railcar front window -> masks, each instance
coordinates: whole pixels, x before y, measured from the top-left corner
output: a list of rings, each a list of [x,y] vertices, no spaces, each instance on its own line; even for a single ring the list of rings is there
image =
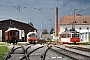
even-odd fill
[[[16,32],[16,36],[18,36],[18,32]]]
[[[72,38],[79,38],[79,34],[72,34]]]
[[[31,37],[31,35],[28,36]]]
[[[30,34],[29,37],[37,37],[37,35],[35,34]]]
[[[31,37],[36,37],[36,34],[32,34]]]
[[[12,32],[10,32],[10,36],[12,36]]]

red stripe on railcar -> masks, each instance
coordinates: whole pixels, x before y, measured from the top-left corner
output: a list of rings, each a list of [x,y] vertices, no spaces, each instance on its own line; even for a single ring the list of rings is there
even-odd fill
[[[80,42],[80,38],[70,38],[70,42]]]
[[[37,38],[27,38],[28,41],[37,41],[39,39]]]

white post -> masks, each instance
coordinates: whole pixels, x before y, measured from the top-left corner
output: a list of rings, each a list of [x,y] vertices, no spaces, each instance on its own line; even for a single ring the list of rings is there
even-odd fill
[[[42,39],[42,35],[43,27],[43,22],[41,22],[41,29],[40,36]]]
[[[89,35],[89,28],[87,27],[88,32],[87,35],[87,39],[89,42],[89,37],[88,39]]]

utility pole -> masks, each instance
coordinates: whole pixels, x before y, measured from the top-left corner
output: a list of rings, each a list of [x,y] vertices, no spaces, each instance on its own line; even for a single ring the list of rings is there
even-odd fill
[[[75,21],[76,23],[75,16],[75,11],[78,9],[74,9],[74,19],[72,25],[72,29],[76,30],[75,29]]]

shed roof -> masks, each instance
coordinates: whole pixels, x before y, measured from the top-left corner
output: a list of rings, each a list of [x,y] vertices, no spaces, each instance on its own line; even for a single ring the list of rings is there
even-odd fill
[[[12,22],[16,22],[27,26],[33,28],[31,29],[38,30],[32,26],[29,25],[29,24],[22,22],[16,20],[8,19],[6,20],[4,20],[0,21],[0,24],[4,23],[5,25],[6,23],[3,22],[9,22],[12,26]]]

